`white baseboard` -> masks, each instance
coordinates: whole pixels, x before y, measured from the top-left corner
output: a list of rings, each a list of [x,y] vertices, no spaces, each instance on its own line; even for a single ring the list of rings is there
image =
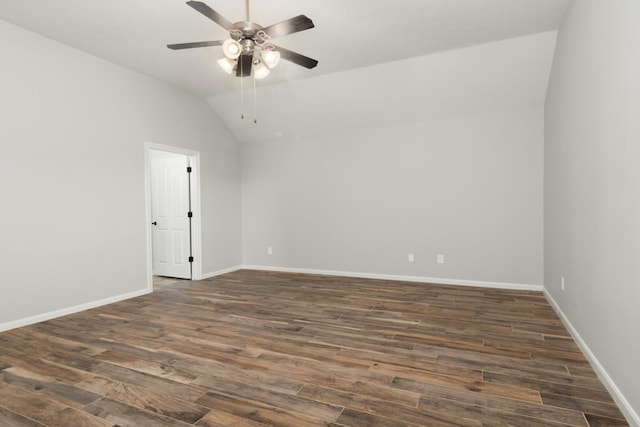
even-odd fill
[[[239,266],[230,267],[225,269],[219,270],[214,272],[206,273],[202,275],[202,279],[206,279],[224,274],[236,271],[241,269],[244,267],[239,265]]]
[[[17,320],[4,323],[0,323],[0,332],[7,331],[13,329],[30,325],[75,313],[136,297],[148,294],[152,292],[149,288],[129,293],[103,299],[75,306],[49,312]],[[242,268],[241,266],[236,266],[203,275],[203,279],[212,277],[231,272],[236,271]]]
[[[109,304],[152,293],[149,289],[146,288],[141,290],[129,293],[103,299],[75,306],[57,310],[5,323],[0,324],[0,332],[2,332],[17,328],[26,326],[41,322],[68,315],[95,308]]]
[[[285,272],[339,276],[362,278],[376,279],[398,281],[404,281],[439,284],[478,287],[496,288],[501,289],[539,291],[544,291],[543,285],[522,284],[499,282],[495,282],[455,279],[415,276],[395,275],[353,272],[295,268],[252,265],[243,265],[242,269]]]
[[[613,380],[591,350],[587,344],[583,339],[547,289],[544,289],[545,297],[561,319],[571,335],[587,358],[599,378],[603,383],[623,413],[629,423],[633,427],[640,427],[640,417],[624,396]]]

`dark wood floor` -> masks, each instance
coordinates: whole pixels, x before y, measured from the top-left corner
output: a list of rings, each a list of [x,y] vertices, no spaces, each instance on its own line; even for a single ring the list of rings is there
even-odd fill
[[[0,334],[0,426],[7,426],[292,426],[621,426],[627,423],[541,293],[294,274],[239,271],[208,280],[165,285],[153,294]]]

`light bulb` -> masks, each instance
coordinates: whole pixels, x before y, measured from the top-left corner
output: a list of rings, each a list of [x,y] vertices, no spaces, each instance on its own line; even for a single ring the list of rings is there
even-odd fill
[[[232,39],[226,39],[223,44],[223,51],[226,57],[230,59],[236,59],[240,56],[242,48],[240,44],[236,41]]]

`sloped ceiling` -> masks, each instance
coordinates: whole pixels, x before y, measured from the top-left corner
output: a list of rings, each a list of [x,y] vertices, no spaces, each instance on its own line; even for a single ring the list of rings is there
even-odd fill
[[[289,123],[306,123],[322,111],[311,111],[304,121],[299,117],[310,105],[345,102],[337,94],[350,82],[366,80],[368,88],[350,92],[349,97],[359,97],[367,103],[387,97],[384,91],[375,96],[376,92],[401,80],[420,81],[416,73],[427,59],[414,59],[433,53],[553,30],[559,27],[569,0],[409,0],[387,1],[355,0],[252,0],[251,20],[265,26],[303,13],[313,19],[316,28],[274,40],[279,45],[319,60],[318,68],[308,70],[284,61],[265,79],[259,82],[259,108],[286,110]],[[1,0],[0,18],[55,40],[139,72],[178,86],[206,98],[240,140],[254,140],[274,133],[296,131],[283,129],[284,123],[272,123],[271,129],[241,129],[223,111],[232,112],[236,118],[240,111],[239,79],[225,74],[215,62],[223,55],[219,47],[172,51],[166,48],[167,43],[223,39],[227,37],[225,30],[187,6],[183,0],[129,0],[125,1],[49,0]],[[204,0],[208,5],[233,22],[244,19],[244,0]],[[265,112],[261,121],[276,120]],[[306,80],[313,88],[300,90]],[[251,79],[244,79],[246,86],[252,87]],[[380,71],[369,68],[382,63]],[[248,91],[245,103],[252,106]],[[344,79],[335,75],[344,73]],[[274,98],[273,103],[265,93]],[[399,65],[388,65],[399,61]]]
[[[429,120],[481,111],[539,107],[543,106],[555,44],[556,32],[553,31],[476,46],[453,50],[325,75],[275,84],[257,88],[255,106],[252,89],[244,91],[244,108],[241,108],[240,91],[209,97],[207,101],[241,141],[255,141],[275,139],[295,140],[304,136],[357,127],[373,127],[384,124]],[[241,109],[245,117],[241,120]]]

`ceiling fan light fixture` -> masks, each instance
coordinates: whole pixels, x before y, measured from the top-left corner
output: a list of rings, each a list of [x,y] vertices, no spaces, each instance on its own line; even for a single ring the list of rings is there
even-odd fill
[[[273,69],[274,68],[278,65],[280,58],[280,53],[274,50],[267,50],[262,53],[262,58],[265,64],[269,69]]]
[[[264,63],[260,61],[254,65],[254,77],[257,79],[261,79],[265,77],[270,74],[270,70],[269,69]]]
[[[236,41],[232,39],[226,39],[223,44],[223,51],[226,57],[232,60],[237,59],[241,55],[242,51],[242,46]]]
[[[231,74],[233,71],[236,65],[236,61],[231,59],[227,57],[226,57],[217,61],[220,66],[223,70],[229,74]]]
[[[253,86],[254,112],[256,108],[256,80],[268,76],[273,68],[277,66],[281,57],[285,60],[306,68],[311,69],[318,65],[318,61],[287,49],[270,44],[271,39],[314,28],[313,20],[304,15],[299,15],[271,25],[264,27],[251,21],[249,10],[249,0],[245,0],[245,20],[237,22],[230,21],[201,1],[187,1],[187,5],[208,18],[229,32],[229,38],[225,40],[218,40],[171,44],[167,45],[168,49],[176,50],[216,46],[222,46],[224,57],[217,61],[220,67],[226,72],[240,78],[240,93],[242,109],[244,108],[243,78],[253,75]],[[244,111],[240,115],[244,120]],[[254,115],[254,123],[258,122]]]

